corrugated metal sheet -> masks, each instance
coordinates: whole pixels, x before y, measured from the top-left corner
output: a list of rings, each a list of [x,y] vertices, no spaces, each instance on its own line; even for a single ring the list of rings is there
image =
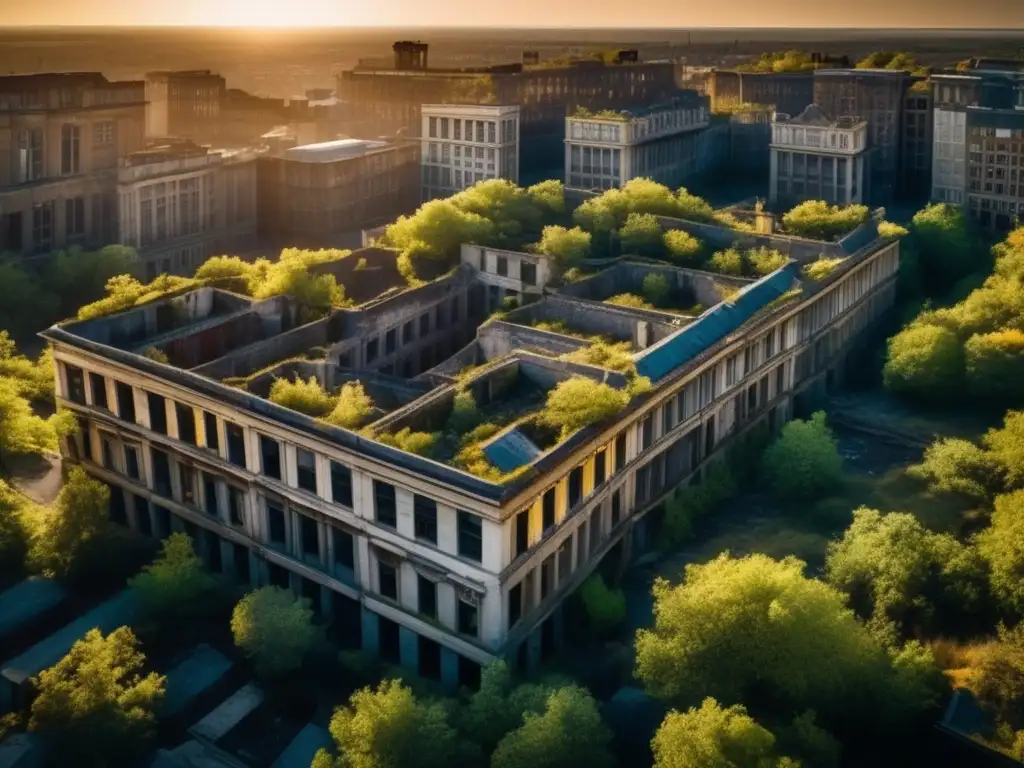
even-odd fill
[[[708,311],[688,326],[650,348],[636,360],[638,373],[656,382],[667,375],[673,370],[738,328],[758,311],[790,289],[793,285],[795,265],[790,264],[740,291],[727,302],[723,302]]]

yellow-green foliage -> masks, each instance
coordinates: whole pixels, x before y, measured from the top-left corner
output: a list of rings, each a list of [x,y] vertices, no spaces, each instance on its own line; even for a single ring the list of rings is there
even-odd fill
[[[664,307],[668,301],[671,291],[669,283],[667,279],[664,275],[656,273],[650,273],[645,276],[642,282],[642,295],[655,307]]]
[[[699,240],[683,230],[669,230],[663,234],[663,243],[669,259],[682,265],[694,264],[698,258],[702,247]]]
[[[77,319],[87,320],[120,312],[172,293],[176,293],[199,286],[200,282],[194,279],[175,276],[161,275],[146,285],[129,275],[119,275],[109,279],[106,285],[107,297],[83,306],[78,310]]]
[[[297,378],[293,381],[283,378],[275,379],[270,388],[269,400],[274,403],[300,412],[313,417],[321,417],[331,412],[335,404],[335,399],[323,389],[315,377],[310,377],[307,382]]]
[[[562,360],[596,366],[622,372],[635,370],[635,363],[632,357],[630,341],[609,343],[598,342],[558,357]]]
[[[406,427],[395,433],[382,432],[375,435],[373,439],[377,441],[404,451],[422,456],[429,457],[441,436],[441,433],[413,432],[410,427]]]
[[[739,276],[743,275],[743,259],[741,254],[735,247],[713,253],[706,266],[713,271],[726,275]]]
[[[801,237],[824,240],[832,240],[847,234],[866,222],[869,216],[869,209],[865,205],[831,206],[820,200],[811,200],[797,205],[783,216],[782,223],[787,233]]]
[[[334,406],[324,420],[335,426],[350,429],[355,429],[366,423],[372,415],[374,410],[374,403],[360,382],[350,382],[343,385],[339,391]]]
[[[605,300],[604,303],[625,307],[651,310],[655,309],[654,305],[646,301],[641,297],[635,294],[629,293],[623,293],[611,297]]]
[[[580,589],[580,596],[592,625],[599,634],[612,629],[624,621],[626,617],[626,599],[622,589],[612,589],[607,586],[599,573],[594,573],[584,581]]]
[[[591,243],[591,234],[577,226],[570,229],[561,226],[551,225],[543,228],[541,240],[533,246],[537,252],[551,257],[559,269],[564,270],[577,269],[581,263],[588,255]]]
[[[481,417],[474,397],[471,391],[465,389],[459,391],[454,395],[452,410],[447,423],[448,429],[456,434],[464,434],[473,429],[478,423]]]
[[[312,310],[314,314],[303,318],[308,321],[326,313],[332,307],[346,305],[344,287],[338,285],[333,275],[311,275],[308,270],[311,266],[344,257],[349,252],[332,250],[308,251],[293,249],[284,249],[277,262],[270,263],[260,259],[254,263],[250,279],[251,296],[260,300],[280,295],[292,295],[301,306]]]
[[[576,376],[561,382],[548,394],[543,416],[544,420],[549,424],[560,429],[562,440],[582,428],[594,423],[610,418],[619,412],[629,402],[629,394],[588,378]]]
[[[169,364],[169,359],[166,353],[156,347],[150,346],[145,349],[142,354],[145,357],[155,362],[165,364]]]
[[[242,278],[247,282],[253,270],[253,265],[238,257],[222,255],[211,257],[198,268],[194,275],[196,279],[212,281],[231,278]]]
[[[792,73],[813,70],[815,66],[810,53],[798,50],[783,51],[763,53],[759,59],[737,66],[736,69],[742,71],[768,73]]]
[[[0,378],[12,382],[20,395],[32,401],[45,402],[53,402],[55,381],[54,374],[54,366],[51,349],[47,347],[35,362],[18,353],[15,343],[6,331],[0,329]]]
[[[623,227],[630,213],[681,218],[696,221],[711,221],[715,213],[707,202],[682,188],[675,192],[645,177],[631,180],[620,188],[611,189],[593,198],[587,200],[577,208],[573,215],[574,222],[588,232],[605,233]]]
[[[886,221],[882,221],[878,224],[877,231],[879,236],[885,238],[896,238],[905,236],[910,233],[906,228],[894,223]]]
[[[745,255],[749,270],[755,275],[764,276],[772,273],[784,266],[788,261],[788,257],[776,250],[761,246],[747,251]]]
[[[1019,395],[1024,369],[1024,333],[1014,327],[971,336],[964,345],[966,381],[970,390],[977,396],[1010,399]]]
[[[818,259],[803,266],[801,272],[806,279],[813,281],[819,281],[824,279],[834,272],[845,260],[845,258],[820,256]]]

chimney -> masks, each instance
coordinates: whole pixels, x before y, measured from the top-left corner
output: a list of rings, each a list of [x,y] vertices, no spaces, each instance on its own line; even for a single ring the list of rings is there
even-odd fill
[[[427,63],[428,46],[426,43],[411,41],[398,41],[393,44],[395,69],[400,71],[419,70],[427,70]]]

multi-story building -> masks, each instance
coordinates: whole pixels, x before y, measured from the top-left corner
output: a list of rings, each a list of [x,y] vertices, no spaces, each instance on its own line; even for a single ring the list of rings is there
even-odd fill
[[[190,274],[210,256],[218,254],[241,254],[255,246],[256,230],[256,153],[249,151],[212,151],[189,141],[153,147],[128,154],[119,162],[118,183],[120,243],[137,248],[146,276],[150,279],[159,273]]]
[[[500,178],[516,183],[519,179],[519,106],[449,105],[432,105],[424,104],[421,109],[421,180],[423,200],[449,196],[482,180]]]
[[[967,214],[985,229],[1004,232],[1019,226],[1024,217],[1024,109],[998,109],[977,106],[967,108],[966,129],[968,149],[968,171]]]
[[[711,70],[706,91],[710,97],[712,109],[717,112],[724,111],[739,105],[750,104],[766,105],[786,114],[795,115],[801,112],[814,101],[814,73],[810,71],[793,73],[763,73],[732,70]]]
[[[870,152],[870,177],[868,201],[881,205],[889,203],[896,193],[900,176],[900,153],[903,142],[901,127],[905,96],[912,79],[907,72],[891,70],[851,69],[823,69],[814,72],[814,101],[825,113],[838,117],[860,117],[867,121]]]
[[[901,166],[899,190],[902,198],[916,200],[927,199],[931,190],[931,184],[934,116],[933,118],[932,84],[927,79],[915,79],[905,94],[901,126],[902,138],[900,153]]]
[[[147,102],[146,129],[147,136],[160,138],[169,137],[189,138],[199,141],[214,140],[218,137],[227,84],[223,77],[208,70],[149,72],[146,76],[146,98]]]
[[[0,252],[24,256],[72,246],[99,247],[117,239],[117,173],[118,157],[144,147],[145,101],[143,81],[110,81],[98,73],[60,73],[0,77]]]
[[[601,190],[617,187],[634,178],[645,177],[674,188],[686,184],[699,173],[698,135],[708,127],[710,118],[707,98],[694,92],[684,92],[670,102],[639,110],[591,112],[583,109],[565,120],[565,179],[568,187],[580,190]]]
[[[330,245],[349,246],[353,236],[358,241],[360,231],[414,210],[419,203],[419,142],[404,141],[392,142],[347,139],[290,148],[275,156],[261,156],[257,162],[257,215],[259,236],[284,247],[324,247]]]
[[[339,130],[346,135],[370,139],[398,135],[419,138],[422,127],[421,104],[446,104],[518,105],[520,109],[520,178],[525,185],[560,175],[565,116],[578,105],[593,110],[634,108],[670,99],[677,91],[677,68],[672,61],[639,62],[636,51],[623,51],[611,61],[592,59],[545,62],[529,56],[524,62],[469,68],[427,68],[427,45],[405,41],[394,44],[394,64],[391,68],[376,62],[364,62],[338,76],[336,95],[339,100]]]
[[[967,107],[979,103],[981,78],[976,75],[957,73],[938,73],[931,76],[933,96],[933,137],[931,195],[933,201],[961,205],[966,205],[967,175]]]
[[[774,206],[788,207],[807,200],[823,200],[832,205],[862,204],[867,197],[865,187],[870,177],[867,122],[859,118],[845,117],[835,120],[829,117],[816,105],[810,105],[797,117],[777,113],[773,121],[770,167],[770,201]]]
[[[161,538],[178,529],[190,533],[208,567],[248,584],[279,584],[311,599],[339,641],[453,687],[478,681],[480,665],[501,656],[531,668],[560,647],[564,601],[605,557],[642,552],[649,535],[649,513],[678,486],[692,482],[759,425],[772,431],[813,404],[811,395],[840,380],[847,351],[894,300],[899,242],[878,238],[873,220],[839,242],[812,242],[717,229],[713,236],[742,248],[759,243],[787,251],[794,261],[761,280],[718,277],[665,265],[625,261],[554,292],[538,255],[467,247],[461,268],[441,278],[299,325],[297,300],[287,296],[258,301],[205,286],[109,316],[55,326],[43,334],[54,350],[58,402],[75,414],[82,429],[64,442],[65,456],[111,486],[111,516],[146,536]],[[618,412],[563,439],[540,419],[548,393],[560,382],[577,375],[624,389],[627,377],[611,370],[555,358],[586,346],[577,336],[552,331],[555,319],[572,331],[630,342],[637,371],[653,383]],[[315,376],[328,391],[358,379],[374,402],[368,433],[338,428],[265,399],[276,377]],[[482,420],[496,420],[503,428],[474,444],[473,473],[439,443],[428,456],[404,452],[385,435],[442,429],[461,391],[472,391]],[[666,277],[678,305],[705,304],[699,318],[600,303],[639,284],[653,272]],[[485,296],[492,291],[534,292],[537,300],[486,324]],[[815,283],[799,267],[823,253],[842,260],[831,274]],[[361,272],[383,275],[383,259],[396,253],[376,249]],[[708,226],[664,219],[662,224],[710,237]],[[725,304],[717,297],[716,280],[731,280],[737,290]],[[320,267],[354,270],[352,256]],[[163,352],[165,364],[151,360],[151,350]]]

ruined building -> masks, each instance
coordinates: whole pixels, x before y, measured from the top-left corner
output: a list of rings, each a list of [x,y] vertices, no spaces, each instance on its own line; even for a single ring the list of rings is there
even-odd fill
[[[117,236],[117,209],[118,157],[145,147],[145,84],[140,81],[109,81],[100,73],[63,73],[0,77],[0,252],[26,256],[74,246],[97,247],[113,242]]]
[[[419,138],[421,131],[421,104],[467,104],[520,106],[520,155],[528,164],[520,163],[520,178],[527,184],[560,175],[565,116],[578,105],[593,110],[639,107],[668,99],[677,91],[676,68],[672,61],[639,62],[634,51],[624,51],[611,61],[592,59],[533,63],[533,58],[510,64],[456,69],[428,68],[426,43],[398,42],[394,44],[394,67],[383,67],[369,61],[339,75],[335,94],[341,103],[339,131],[351,136],[370,139],[399,134]]]
[[[834,243],[771,235],[770,219],[755,234],[665,218],[662,226],[686,229],[715,248],[766,245],[788,253],[789,264],[755,281],[628,259],[559,290],[543,256],[466,245],[459,268],[419,287],[408,287],[395,270],[395,252],[374,248],[316,267],[338,277],[355,304],[310,322],[290,295],[258,301],[208,285],[115,314],[56,326],[42,333],[53,348],[59,404],[76,414],[81,430],[65,441],[64,454],[112,487],[111,516],[145,536],[163,538],[176,529],[189,532],[208,567],[246,584],[277,584],[310,598],[338,643],[400,664],[450,688],[477,683],[481,665],[501,656],[530,669],[556,652],[563,640],[563,602],[605,557],[628,558],[647,549],[656,530],[650,514],[675,487],[693,482],[759,424],[773,431],[812,403],[812,394],[840,380],[846,357],[861,333],[893,303],[899,242],[878,239],[874,220]],[[267,395],[275,378],[315,377],[328,392],[358,380],[373,402],[351,430],[270,402]],[[544,418],[546,397],[573,376],[606,383],[624,394],[617,415],[562,434]],[[672,312],[606,304],[611,295],[637,290],[655,272],[669,283]],[[582,354],[596,335],[614,341],[630,365],[605,369]],[[823,254],[834,259],[832,272],[813,281],[800,268]],[[513,295],[523,306],[485,324],[486,313]],[[402,449],[402,435],[422,435],[417,454]],[[454,398],[474,397],[471,422]],[[650,379],[651,388],[629,387],[634,374]]]

